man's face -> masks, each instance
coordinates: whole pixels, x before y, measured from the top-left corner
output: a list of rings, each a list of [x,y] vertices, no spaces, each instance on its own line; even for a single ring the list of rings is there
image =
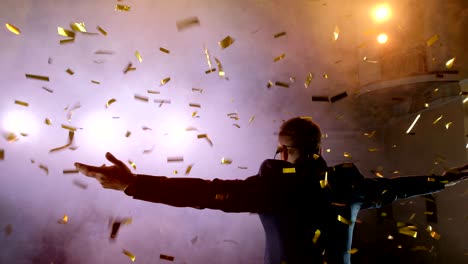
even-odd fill
[[[281,160],[287,161],[294,164],[299,157],[299,152],[295,145],[294,147],[293,140],[288,136],[279,136],[279,145],[278,147],[280,151],[280,156]]]

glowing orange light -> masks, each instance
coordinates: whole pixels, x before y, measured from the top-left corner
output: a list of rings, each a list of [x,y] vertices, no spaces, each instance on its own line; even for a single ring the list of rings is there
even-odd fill
[[[383,22],[389,19],[391,15],[391,10],[388,5],[384,4],[382,5],[380,5],[375,8],[374,9],[372,13],[374,20],[378,22]]]
[[[383,44],[385,44],[388,40],[388,36],[384,33],[382,33],[378,35],[377,38],[378,43]]]

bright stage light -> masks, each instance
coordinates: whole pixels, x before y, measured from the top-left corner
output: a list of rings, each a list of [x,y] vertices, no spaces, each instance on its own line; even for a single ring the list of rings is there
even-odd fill
[[[383,44],[385,44],[388,40],[388,36],[384,33],[382,33],[378,35],[377,38],[378,43]]]
[[[3,119],[3,131],[18,134],[22,133],[29,134],[34,134],[37,130],[37,121],[32,114],[26,111],[20,111],[19,110],[15,111],[7,112]]]
[[[391,10],[388,5],[384,4],[385,5],[380,5],[373,9],[372,15],[375,21],[378,22],[383,22],[389,19],[391,15]]]

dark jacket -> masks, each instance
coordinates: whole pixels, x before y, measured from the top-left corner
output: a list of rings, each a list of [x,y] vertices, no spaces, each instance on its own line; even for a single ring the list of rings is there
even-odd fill
[[[350,263],[350,254],[354,224],[360,209],[375,208],[390,204],[396,200],[435,192],[445,188],[440,176],[424,176],[400,177],[391,179],[381,178],[369,179],[362,176],[354,165],[350,163],[342,164],[329,168],[321,157],[294,164],[279,160],[265,160],[261,166],[258,174],[243,180],[206,180],[194,178],[170,178],[157,176],[137,175],[136,183],[127,189],[126,193],[137,199],[180,207],[191,207],[199,209],[215,209],[227,212],[258,212],[266,234],[265,264],[298,263]]]

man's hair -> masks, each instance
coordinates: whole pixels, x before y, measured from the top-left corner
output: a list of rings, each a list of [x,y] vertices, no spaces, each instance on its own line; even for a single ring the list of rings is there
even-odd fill
[[[297,148],[300,152],[300,156],[306,156],[310,154],[314,154],[319,152],[321,140],[321,134],[320,127],[309,118],[296,117],[288,120],[284,122],[280,128],[279,136],[286,136],[290,137],[293,142],[293,147]]]

